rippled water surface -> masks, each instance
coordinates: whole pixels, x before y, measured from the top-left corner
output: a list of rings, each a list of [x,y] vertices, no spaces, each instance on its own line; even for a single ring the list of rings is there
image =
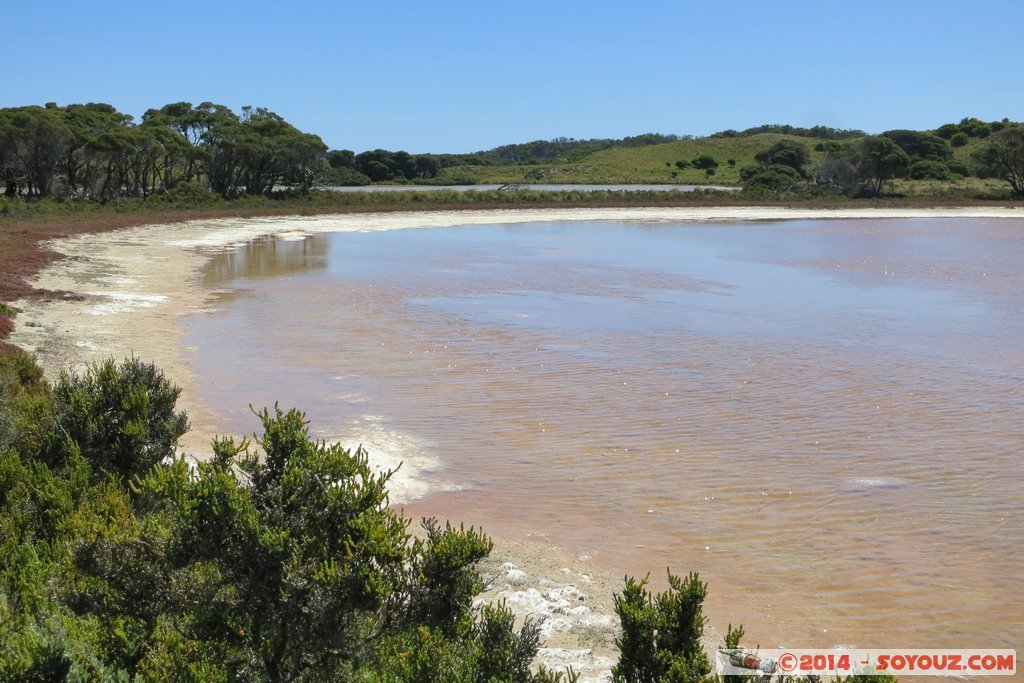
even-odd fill
[[[246,406],[280,403],[304,408],[321,438],[351,435],[401,450],[410,461],[436,459],[429,481],[444,489],[406,506],[410,514],[451,516],[507,536],[542,534],[619,572],[699,571],[710,583],[709,609],[717,627],[740,621],[762,646],[1017,647],[1024,641],[1024,617],[1017,598],[1024,575],[1024,220],[923,219],[712,224],[557,222],[320,235],[297,241],[265,239],[213,256],[203,276],[213,311],[186,319],[188,344],[195,347],[201,398],[223,416],[222,429],[250,433],[256,425]]]

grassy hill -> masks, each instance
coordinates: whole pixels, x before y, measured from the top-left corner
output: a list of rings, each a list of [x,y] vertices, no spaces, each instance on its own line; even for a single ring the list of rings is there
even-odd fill
[[[547,183],[562,184],[587,183],[604,184],[611,183],[740,185],[740,170],[746,166],[756,166],[755,155],[782,140],[790,140],[804,145],[809,152],[811,168],[825,157],[825,152],[814,150],[823,140],[781,133],[759,133],[734,136],[716,136],[684,139],[660,144],[602,149],[573,159],[557,159],[541,163],[498,165],[472,163],[443,170],[440,180],[446,176],[473,179],[480,183]],[[1005,193],[1005,182],[965,178],[951,181],[897,181],[892,189],[898,193],[914,196],[957,196],[966,192],[972,196],[998,196]],[[953,159],[968,166],[972,166],[972,153],[988,143],[985,138],[970,138],[964,146],[952,148]],[[719,163],[714,175],[708,176],[705,170],[691,166],[680,170],[675,163],[682,160],[691,162],[700,155],[709,155]],[[850,138],[847,142],[854,143],[860,138]]]
[[[791,139],[808,145],[809,151],[815,141],[790,135],[761,134],[741,137],[715,137],[686,139],[667,143],[637,147],[620,147],[602,150],[588,155],[576,161],[521,165],[489,166],[470,166],[463,169],[478,176],[481,183],[515,183],[534,182],[557,183],[636,183],[739,184],[739,169],[755,163],[754,154],[783,139]],[[682,160],[689,161],[705,153],[720,163],[713,176],[707,176],[703,169],[690,167],[683,169],[676,168],[676,162]],[[812,155],[821,155],[812,151]]]

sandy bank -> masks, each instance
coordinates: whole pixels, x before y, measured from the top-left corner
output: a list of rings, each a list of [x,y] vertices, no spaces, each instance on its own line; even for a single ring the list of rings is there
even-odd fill
[[[219,420],[198,398],[199,379],[193,369],[194,349],[184,348],[181,318],[209,307],[212,302],[199,283],[199,275],[210,254],[267,234],[294,240],[315,233],[572,220],[592,221],[701,222],[841,218],[984,217],[1023,217],[1021,209],[982,208],[944,209],[787,209],[767,207],[711,207],[697,208],[506,210],[364,214],[312,217],[220,219],[138,227],[55,240],[46,246],[66,257],[47,266],[32,283],[37,287],[81,293],[82,300],[20,300],[15,305],[24,310],[9,341],[35,353],[51,378],[64,367],[80,368],[90,362],[133,355],[156,363],[184,390],[180,404],[190,415],[193,430],[181,441],[185,451],[202,456]],[[520,614],[544,620],[544,660],[553,665],[569,663],[586,671],[585,680],[604,680],[614,654],[615,621],[611,605],[611,593],[621,589],[621,577],[609,575],[573,553],[538,543],[500,542],[486,571],[495,580],[484,599],[506,599]],[[392,488],[396,502],[421,496],[437,479],[430,474],[440,463],[426,458],[405,462]],[[401,458],[385,437],[367,444],[383,466],[392,468]],[[347,442],[356,435],[336,435]]]

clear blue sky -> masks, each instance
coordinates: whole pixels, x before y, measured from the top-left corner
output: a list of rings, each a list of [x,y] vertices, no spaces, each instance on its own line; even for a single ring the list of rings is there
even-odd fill
[[[328,0],[124,2],[69,0],[11,0],[2,11],[0,107],[44,103],[107,102],[133,116],[174,101],[215,101],[237,110],[246,103],[275,111],[304,131],[318,133],[331,148],[407,150],[414,153],[475,151],[507,143],[559,137],[616,137],[651,132],[703,135],[729,128],[739,129],[765,123],[817,124],[879,132],[894,128],[930,128],[966,117],[1024,120],[1024,76],[1021,72],[1024,2],[810,1],[564,1]]]

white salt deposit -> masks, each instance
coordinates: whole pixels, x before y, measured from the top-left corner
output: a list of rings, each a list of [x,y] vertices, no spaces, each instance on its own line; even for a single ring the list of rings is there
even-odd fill
[[[539,625],[542,642],[545,646],[555,635],[561,638],[571,636],[595,638],[603,642],[610,642],[617,633],[618,626],[616,617],[586,604],[590,597],[574,584],[553,585],[545,579],[536,580],[510,561],[501,565],[500,574],[495,579],[488,596],[491,602],[503,601],[518,617],[529,619]],[[569,666],[582,674],[581,681],[611,681],[610,668],[614,662],[606,656],[595,655],[593,648],[565,648],[544,646],[538,651],[538,662],[551,669],[565,671]],[[564,576],[572,576],[572,570],[564,566],[559,572]]]
[[[85,293],[90,296],[107,300],[103,302],[91,305],[86,311],[92,315],[108,315],[127,312],[140,308],[150,308],[169,299],[163,294],[147,294],[131,292],[109,291],[92,291]]]

